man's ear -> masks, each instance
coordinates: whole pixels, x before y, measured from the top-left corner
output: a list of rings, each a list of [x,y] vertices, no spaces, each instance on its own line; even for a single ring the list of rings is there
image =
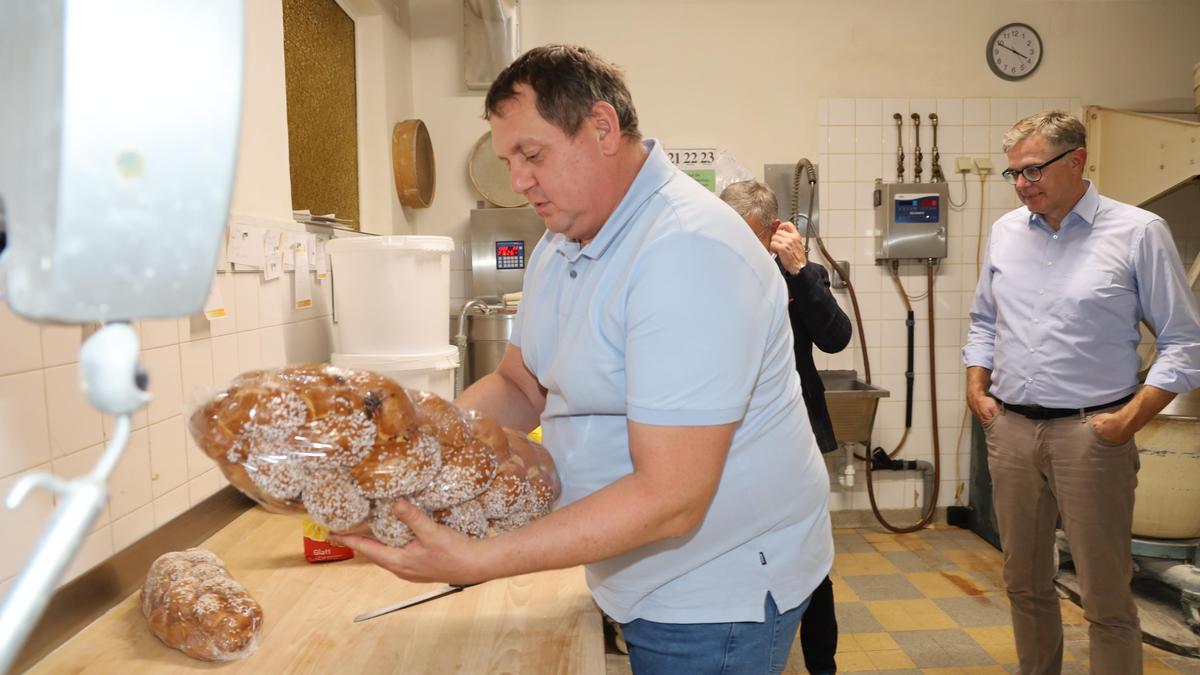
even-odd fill
[[[620,144],[621,132],[616,111],[611,104],[603,101],[598,101],[593,106],[589,116],[599,142],[603,150],[608,154],[616,151]]]

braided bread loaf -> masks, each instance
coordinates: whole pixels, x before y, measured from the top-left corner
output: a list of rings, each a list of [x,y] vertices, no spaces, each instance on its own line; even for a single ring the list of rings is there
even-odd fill
[[[165,644],[197,659],[209,661],[223,661],[243,658],[254,651],[262,622],[262,609],[239,583],[229,576],[223,561],[210,551],[194,548],[165,554],[152,563],[140,595],[143,614],[152,633]]]
[[[549,513],[560,491],[553,461],[544,448],[482,416],[426,392],[410,392],[383,375],[316,364],[305,364],[274,371],[248,371],[197,409],[190,417],[189,428],[199,447],[216,462],[232,484],[263,505],[278,512],[307,513],[312,520],[336,533],[370,533],[388,545],[403,546],[413,534],[392,515],[390,505],[404,497],[440,522],[474,537],[486,536],[489,526],[502,532]]]

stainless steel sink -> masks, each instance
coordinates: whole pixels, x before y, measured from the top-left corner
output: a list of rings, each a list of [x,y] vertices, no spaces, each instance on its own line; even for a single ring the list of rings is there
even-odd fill
[[[860,380],[855,370],[827,370],[818,372],[825,387],[825,397],[836,437],[839,442],[857,442],[865,445],[869,442],[879,399],[890,395],[887,390]]]

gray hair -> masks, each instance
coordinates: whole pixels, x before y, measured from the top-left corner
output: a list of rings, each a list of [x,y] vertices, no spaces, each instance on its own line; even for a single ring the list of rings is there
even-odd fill
[[[728,204],[744,219],[749,215],[753,215],[763,227],[771,225],[778,216],[778,202],[776,196],[770,187],[756,180],[748,180],[729,184],[720,194],[720,199]]]
[[[1079,119],[1063,111],[1053,110],[1035,114],[1019,121],[1004,135],[1002,149],[1006,153],[1018,143],[1035,134],[1044,137],[1052,147],[1052,151],[1061,152],[1076,148],[1086,148],[1086,128]]]

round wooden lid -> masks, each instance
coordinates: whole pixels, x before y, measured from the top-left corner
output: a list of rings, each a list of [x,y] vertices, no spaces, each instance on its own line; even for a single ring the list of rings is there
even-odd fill
[[[471,152],[468,166],[471,183],[483,198],[497,207],[522,207],[529,202],[524,196],[511,190],[508,167],[496,156],[491,145],[491,134],[489,130],[476,143]]]
[[[428,208],[431,204],[435,193],[436,175],[434,155],[429,134],[423,121],[416,119],[410,119],[396,124],[393,129],[392,150],[392,160],[394,179],[399,200],[403,205],[418,208]]]

